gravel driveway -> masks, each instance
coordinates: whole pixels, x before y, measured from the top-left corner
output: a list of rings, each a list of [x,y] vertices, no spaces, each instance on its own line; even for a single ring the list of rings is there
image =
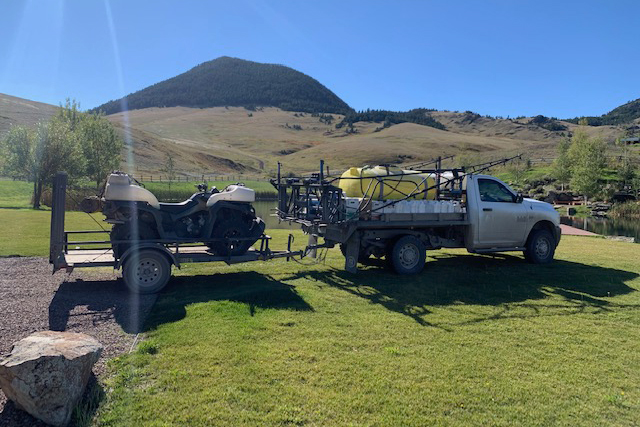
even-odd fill
[[[59,272],[52,276],[48,260],[41,258],[0,258],[0,355],[8,354],[13,343],[36,331],[49,330],[79,332],[87,333],[100,341],[104,347],[101,358],[94,367],[94,373],[98,376],[104,373],[106,360],[128,351],[155,301],[155,295],[135,296],[128,293],[122,281],[111,269],[91,270],[79,270],[69,275]],[[0,426],[45,426],[12,405],[0,390]]]

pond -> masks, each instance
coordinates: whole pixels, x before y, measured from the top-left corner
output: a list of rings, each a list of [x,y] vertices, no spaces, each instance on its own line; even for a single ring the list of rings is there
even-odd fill
[[[279,223],[278,217],[272,216],[277,208],[277,201],[274,200],[262,201],[257,201],[253,202],[254,209],[256,210],[256,214],[263,219],[266,225],[267,234],[269,229],[292,229],[290,230],[300,229],[300,226],[296,224],[289,225],[289,223]]]
[[[561,216],[561,223],[592,232],[598,234],[609,236],[620,236],[633,237],[636,243],[640,243],[640,220],[636,219],[622,219],[591,217],[579,218],[581,217]]]

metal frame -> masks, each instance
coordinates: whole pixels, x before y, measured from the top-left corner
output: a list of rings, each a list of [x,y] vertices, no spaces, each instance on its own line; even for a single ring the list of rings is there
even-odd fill
[[[70,273],[74,268],[95,267],[112,267],[116,269],[123,268],[131,254],[141,249],[155,249],[166,255],[177,268],[181,268],[181,263],[206,262],[223,262],[231,264],[261,260],[265,261],[277,258],[285,258],[290,259],[298,256],[302,257],[306,254],[306,250],[291,251],[291,245],[293,241],[290,237],[286,250],[274,251],[269,247],[270,236],[263,234],[258,240],[260,244],[259,249],[253,249],[242,255],[233,255],[221,256],[212,254],[207,246],[202,244],[224,241],[230,249],[234,241],[253,240],[253,238],[179,239],[164,239],[138,240],[119,258],[115,257],[111,248],[113,242],[109,240],[70,240],[71,236],[93,234],[109,234],[106,230],[92,230],[66,231],[64,227],[65,221],[65,207],[67,176],[66,172],[58,172],[54,179],[51,217],[50,246],[49,260],[53,267],[53,272],[63,269]],[[131,241],[115,241],[115,243],[131,243]],[[69,249],[71,246],[78,246],[78,249]]]

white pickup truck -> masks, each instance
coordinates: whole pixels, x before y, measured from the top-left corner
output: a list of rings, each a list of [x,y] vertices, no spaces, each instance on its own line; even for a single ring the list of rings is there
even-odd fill
[[[391,209],[392,205],[380,208],[373,207],[366,211],[359,211],[357,220],[324,224],[318,227],[310,227],[306,230],[315,237],[323,237],[328,247],[339,243],[346,258],[345,267],[347,271],[356,272],[358,262],[365,263],[371,256],[385,257],[398,274],[416,274],[424,268],[427,250],[443,248],[465,248],[472,253],[483,253],[513,251],[523,251],[527,261],[540,264],[552,262],[555,250],[561,238],[559,215],[550,204],[526,198],[495,177],[484,175],[468,174],[463,178],[458,200],[410,201],[408,205],[422,203],[427,209],[414,206],[407,209]]]

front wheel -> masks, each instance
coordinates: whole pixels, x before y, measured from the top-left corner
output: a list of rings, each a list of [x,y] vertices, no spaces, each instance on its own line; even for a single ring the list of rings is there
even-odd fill
[[[166,256],[156,250],[142,249],[143,250],[135,251],[128,256],[123,266],[123,278],[126,285],[131,292],[139,294],[149,294],[158,292],[166,285],[170,278],[171,274],[171,265]]]
[[[410,235],[402,237],[396,241],[391,251],[391,262],[394,269],[398,274],[405,275],[416,274],[423,270],[426,260],[426,249],[424,244],[417,237]]]
[[[531,263],[538,264],[547,264],[553,261],[556,245],[553,236],[548,230],[541,229],[533,232],[528,240],[524,253],[526,260]]]

